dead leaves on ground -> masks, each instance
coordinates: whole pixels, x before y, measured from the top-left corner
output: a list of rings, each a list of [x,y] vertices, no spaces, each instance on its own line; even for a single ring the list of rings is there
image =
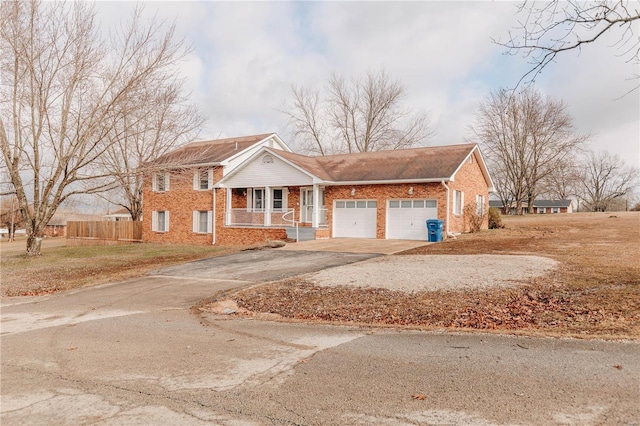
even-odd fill
[[[591,304],[589,298],[583,300],[586,290],[571,290],[534,284],[518,288],[479,290],[468,292],[429,292],[413,294],[378,288],[323,287],[295,278],[238,292],[232,296],[239,306],[251,312],[256,312],[277,314],[285,318],[408,326],[425,326],[490,330],[543,329],[569,329],[589,333],[590,327],[599,327],[606,322],[612,331],[623,331],[640,321],[640,317],[627,314],[638,312],[639,306],[619,306],[617,310],[605,309]],[[609,296],[616,290],[611,287],[608,291]],[[635,300],[640,300],[640,290]]]

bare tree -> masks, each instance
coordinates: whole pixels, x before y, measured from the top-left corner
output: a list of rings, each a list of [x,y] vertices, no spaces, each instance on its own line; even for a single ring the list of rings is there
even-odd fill
[[[573,0],[561,2],[556,0],[547,2],[526,1],[518,6],[518,15],[524,15],[524,19],[520,20],[517,27],[510,31],[506,41],[493,41],[507,48],[510,54],[520,54],[529,59],[531,68],[519,81],[534,81],[536,77],[543,69],[556,60],[558,55],[571,50],[580,50],[586,45],[596,42],[606,33],[615,33],[619,35],[618,41],[613,46],[628,63],[640,63],[640,41],[634,32],[637,28],[635,24],[640,18],[640,10],[635,3],[624,0],[611,1],[603,0],[588,2]],[[633,90],[639,89],[637,84]]]
[[[566,104],[549,98],[544,99],[536,90],[528,89],[518,94],[505,90],[491,93],[487,100],[480,104],[475,123],[471,129],[474,136],[481,144],[487,156],[492,172],[503,186],[500,191],[506,206],[515,201],[517,214],[521,214],[524,200],[528,202],[529,212],[533,212],[533,201],[543,190],[543,183],[556,169],[561,164],[566,161],[581,148],[587,137],[575,135],[571,117],[566,111]]]
[[[580,182],[579,166],[577,157],[572,157],[558,163],[543,182],[543,193],[550,198],[559,199],[568,199],[577,197],[578,189]]]
[[[619,156],[604,151],[596,153],[590,152],[580,172],[580,186],[578,196],[582,203],[583,208],[589,211],[607,211],[614,201],[630,193],[634,186],[638,184],[638,169],[626,165]]]
[[[364,152],[405,148],[425,144],[435,133],[431,127],[429,115],[425,113],[413,113],[408,109],[401,107],[405,97],[405,90],[399,82],[395,81],[384,70],[376,73],[370,72],[363,78],[348,81],[335,73],[331,75],[323,92],[315,91],[305,87],[292,87],[293,104],[288,111],[284,111],[288,116],[302,149],[309,153],[323,155],[347,152]]]
[[[196,136],[204,121],[196,106],[188,103],[182,89],[182,82],[174,71],[167,70],[161,78],[150,79],[140,86],[132,98],[120,106],[111,130],[108,135],[108,148],[101,160],[104,168],[110,176],[116,179],[117,189],[105,194],[111,202],[127,209],[133,221],[142,220],[142,207],[143,175],[167,169],[171,164],[153,164],[152,160],[169,152]]]
[[[0,147],[26,226],[28,255],[39,255],[42,232],[59,205],[75,195],[99,193],[114,187],[116,183],[109,173],[102,170],[100,159],[114,142],[109,136],[120,119],[120,109],[148,79],[155,78],[168,68],[173,67],[184,51],[182,43],[174,41],[173,28],[163,32],[160,24],[143,25],[140,18],[140,11],[136,11],[129,26],[120,27],[108,41],[98,36],[93,6],[86,3],[42,3],[38,1],[3,2],[0,31],[2,84],[0,96]]]

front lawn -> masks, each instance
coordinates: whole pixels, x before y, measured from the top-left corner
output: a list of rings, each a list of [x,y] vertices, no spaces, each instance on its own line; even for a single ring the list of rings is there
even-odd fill
[[[217,256],[229,253],[235,249],[206,246],[146,244],[134,244],[103,246],[66,247],[61,239],[53,239],[45,242],[41,256],[30,258],[26,256],[19,241],[12,243],[3,242],[0,249],[2,267],[1,284],[2,296],[24,296],[45,294],[80,287],[105,283],[141,275],[153,269],[193,260]]]

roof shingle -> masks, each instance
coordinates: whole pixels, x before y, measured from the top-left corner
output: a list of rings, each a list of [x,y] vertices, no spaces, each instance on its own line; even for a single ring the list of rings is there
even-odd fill
[[[444,179],[450,178],[476,145],[472,144],[453,145],[360,153],[343,154],[315,157],[311,157],[277,150],[278,154],[321,179],[336,182],[355,182],[378,181]]]
[[[237,153],[251,146],[274,134],[272,133],[230,138],[205,141],[192,142],[178,149],[157,158],[153,163],[157,165],[174,165],[178,166],[187,165],[210,164],[219,163],[231,157]]]

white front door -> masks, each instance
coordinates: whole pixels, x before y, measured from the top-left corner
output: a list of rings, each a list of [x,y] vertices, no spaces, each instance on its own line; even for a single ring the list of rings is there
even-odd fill
[[[437,201],[425,199],[410,199],[406,200],[389,200],[387,206],[387,228],[386,239],[396,239],[419,240],[428,241],[428,232],[426,226],[426,219],[437,219]]]
[[[301,206],[301,222],[306,223],[311,223],[313,215],[313,189],[302,189],[301,192],[302,203]]]
[[[374,200],[345,200],[341,201],[335,201],[333,212],[333,237],[364,238],[376,238],[377,222],[377,202]]]

